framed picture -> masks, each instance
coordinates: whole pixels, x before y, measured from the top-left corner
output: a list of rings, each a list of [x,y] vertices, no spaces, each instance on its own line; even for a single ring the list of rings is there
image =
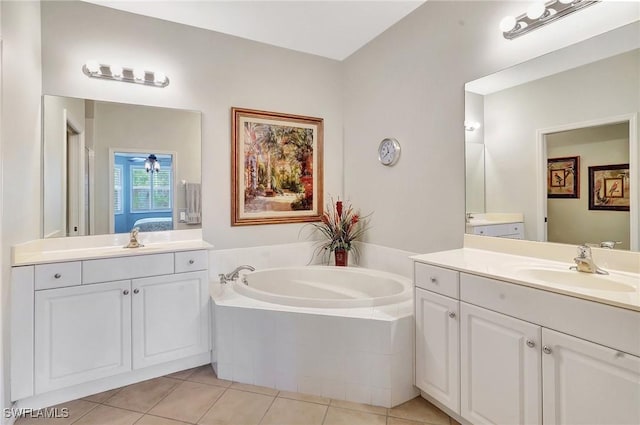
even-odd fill
[[[589,172],[589,210],[606,210],[629,211],[630,207],[630,189],[629,164],[614,164],[616,165],[593,166],[588,168]]]
[[[231,226],[320,221],[323,211],[323,119],[296,115],[237,108],[232,108],[232,200]]]
[[[580,198],[579,189],[579,156],[574,157],[548,158],[548,169],[547,188],[548,198]]]

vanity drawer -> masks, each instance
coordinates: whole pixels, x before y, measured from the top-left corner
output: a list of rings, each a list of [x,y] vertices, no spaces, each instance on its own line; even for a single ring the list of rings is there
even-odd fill
[[[200,250],[196,251],[175,252],[175,273],[179,273],[202,270],[206,270],[208,267],[208,252],[205,250]]]
[[[89,260],[83,261],[82,274],[82,284],[88,284],[110,281],[122,280],[161,275],[174,273],[174,253],[162,253],[164,254],[141,255],[104,259]]]
[[[457,299],[459,298],[459,272],[452,270],[416,262],[414,268],[415,285],[421,288],[428,290],[450,297]]]
[[[630,310],[557,293],[464,273],[460,273],[460,300],[472,304],[555,330],[635,355],[640,357],[640,312]]]
[[[35,290],[51,289],[56,288],[79,285],[81,284],[81,264],[80,260],[75,262],[70,262],[36,265],[35,268]]]

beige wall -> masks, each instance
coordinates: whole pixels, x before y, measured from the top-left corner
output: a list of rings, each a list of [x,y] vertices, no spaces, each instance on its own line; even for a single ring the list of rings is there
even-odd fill
[[[481,95],[465,91],[465,112],[464,119],[470,123],[479,123],[480,127],[473,131],[465,131],[465,206],[466,212],[485,212],[484,145],[484,97]]]
[[[536,131],[544,128],[640,112],[640,50],[635,50],[571,70],[485,96],[486,199],[487,211],[524,213],[526,226],[526,239],[535,240],[538,233],[538,228],[543,225],[543,217],[537,212],[536,195],[537,186],[536,173]]]
[[[178,222],[177,209],[185,207],[185,191],[180,182],[184,180],[199,183],[201,179],[201,113],[193,111],[159,108],[104,102],[95,102],[94,127],[93,136],[96,162],[95,183],[95,212],[96,234],[109,233],[109,181],[111,174],[109,167],[109,149],[136,150],[147,154],[171,151],[175,152],[174,165],[176,172],[174,179],[174,222],[177,228],[195,228]]]
[[[44,107],[43,126],[43,154],[46,159],[43,163],[43,237],[64,237],[67,233],[66,211],[67,205],[67,141],[65,120],[71,123],[80,134],[85,131],[84,119],[85,113],[83,99],[65,98],[47,96],[43,98]]]
[[[597,243],[604,241],[618,241],[623,242],[616,249],[629,249],[630,239],[629,235],[630,221],[629,212],[593,210],[588,209],[589,190],[588,181],[588,167],[601,165],[629,163],[629,128],[627,124],[617,124],[569,131],[547,135],[547,158],[580,156],[580,199],[547,199],[548,224],[547,229],[548,241],[572,244]]]
[[[2,126],[1,130],[2,192],[2,212],[1,227],[2,231],[1,282],[0,290],[2,330],[2,364],[0,368],[0,400],[3,408],[9,407],[9,382],[8,378],[9,362],[10,252],[13,245],[40,237],[41,219],[40,209],[41,199],[40,140],[41,118],[41,59],[40,2],[0,2],[2,26]]]
[[[342,195],[342,75],[340,62],[271,46],[209,31],[140,16],[81,2],[42,2],[43,34],[43,92],[47,94],[202,111],[202,138],[203,230],[205,238],[219,248],[264,245],[299,241],[300,225],[230,226],[230,170],[231,125],[230,108],[234,106],[297,114],[324,118],[324,193],[335,196]],[[140,66],[164,71],[170,79],[170,85],[163,89],[87,78],[81,71],[82,64],[91,59],[128,66]]]

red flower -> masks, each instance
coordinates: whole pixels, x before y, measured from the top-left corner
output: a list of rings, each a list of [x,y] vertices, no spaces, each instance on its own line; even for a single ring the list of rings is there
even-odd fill
[[[342,217],[343,205],[342,201],[337,201],[336,204],[336,209],[338,217]]]
[[[355,224],[358,223],[359,219],[359,217],[357,214],[353,216],[351,222],[353,223],[351,224]]]

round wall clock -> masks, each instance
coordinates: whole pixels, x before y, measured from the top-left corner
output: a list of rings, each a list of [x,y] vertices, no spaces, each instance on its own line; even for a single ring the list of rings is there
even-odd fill
[[[399,160],[401,147],[399,143],[396,139],[392,138],[385,138],[380,142],[378,149],[378,158],[382,165],[388,166],[392,166]]]

